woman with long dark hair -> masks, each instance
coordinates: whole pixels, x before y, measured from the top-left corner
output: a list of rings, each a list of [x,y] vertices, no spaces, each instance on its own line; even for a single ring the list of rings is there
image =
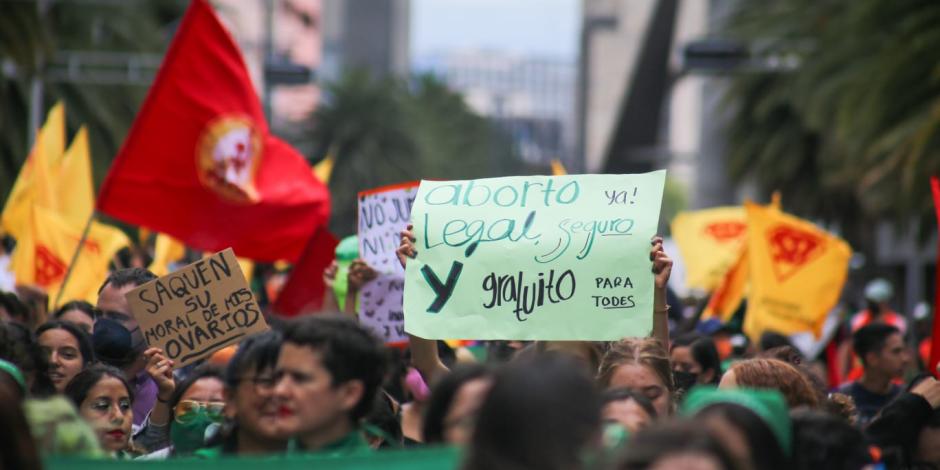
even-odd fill
[[[68,384],[64,393],[78,408],[79,413],[94,430],[103,449],[120,458],[132,456],[138,453],[131,443],[131,428],[133,420],[133,413],[131,406],[135,394],[125,378],[124,373],[114,367],[102,364],[95,364],[78,373]]]
[[[79,327],[69,322],[54,320],[41,325],[36,331],[37,342],[48,361],[48,370],[47,374],[57,392],[62,393],[70,381],[89,364],[94,361],[94,352],[89,336]]]

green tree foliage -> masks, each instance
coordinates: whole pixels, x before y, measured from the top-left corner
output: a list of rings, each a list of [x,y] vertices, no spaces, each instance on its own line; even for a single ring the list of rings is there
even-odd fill
[[[41,12],[35,0],[0,1],[0,130],[0,200],[4,200],[28,153],[30,88],[34,78],[40,77],[43,90],[42,116],[59,100],[65,102],[70,136],[81,125],[88,125],[96,180],[100,182],[118,151],[148,89],[150,77],[143,76],[137,81],[115,79],[127,70],[119,67],[109,70],[114,80],[72,79],[60,76],[66,67],[64,57],[71,52],[129,55],[141,53],[162,55],[172,35],[172,28],[182,15],[187,3],[183,0],[130,1],[122,2],[84,2],[67,1],[45,2],[46,10]]]
[[[313,144],[313,160],[318,161],[330,154],[336,159],[330,183],[333,206],[331,229],[338,235],[347,235],[356,232],[357,206],[356,194],[360,191],[378,186],[422,179],[463,179],[522,174],[533,170],[525,167],[513,155],[509,141],[485,119],[469,110],[461,97],[430,76],[417,77],[411,82],[389,79],[377,79],[362,71],[352,71],[336,83],[326,85],[326,100],[311,117],[308,132]]]
[[[912,218],[920,218],[922,230],[934,227],[928,176],[940,174],[940,27],[940,2],[929,0],[894,1],[890,0],[775,0],[771,2],[737,1],[727,24],[727,32],[758,49],[764,64],[783,65],[775,70],[749,70],[736,74],[728,96],[736,109],[730,128],[729,168],[736,179],[753,178],[766,193],[780,188],[786,209],[842,224],[847,237],[876,220],[892,220],[904,228]]]

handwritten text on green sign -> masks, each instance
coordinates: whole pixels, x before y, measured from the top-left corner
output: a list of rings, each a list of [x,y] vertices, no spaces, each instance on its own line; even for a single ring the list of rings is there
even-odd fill
[[[632,334],[648,334],[651,323],[649,316],[637,312],[651,312],[652,294],[648,241],[656,233],[665,175],[664,170],[643,175],[616,175],[540,176],[440,182],[422,181],[412,213],[418,254],[407,266],[405,300],[406,329],[417,336],[486,339],[614,339]]]

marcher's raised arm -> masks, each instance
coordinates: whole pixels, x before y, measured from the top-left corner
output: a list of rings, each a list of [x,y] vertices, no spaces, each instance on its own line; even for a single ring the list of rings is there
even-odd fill
[[[654,277],[654,284],[653,330],[652,335],[653,337],[660,340],[668,352],[669,346],[668,311],[669,307],[666,301],[667,296],[666,294],[668,281],[670,276],[673,263],[672,259],[666,254],[663,245],[663,239],[660,237],[655,237],[652,241],[652,246],[650,254],[650,259],[652,262],[652,270]]]

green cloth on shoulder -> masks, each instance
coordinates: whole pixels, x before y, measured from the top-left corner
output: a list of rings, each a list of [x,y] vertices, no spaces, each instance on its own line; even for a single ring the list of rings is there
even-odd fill
[[[213,446],[215,447],[203,448],[199,449],[193,452],[193,457],[198,458],[209,460],[214,460],[222,458],[224,455],[222,446]]]
[[[319,449],[310,451],[303,448],[301,443],[295,438],[288,441],[288,455],[302,453],[325,457],[341,457],[373,453],[374,451],[364,437],[362,433],[361,429],[356,428],[345,436],[334,443],[325,446]]]

